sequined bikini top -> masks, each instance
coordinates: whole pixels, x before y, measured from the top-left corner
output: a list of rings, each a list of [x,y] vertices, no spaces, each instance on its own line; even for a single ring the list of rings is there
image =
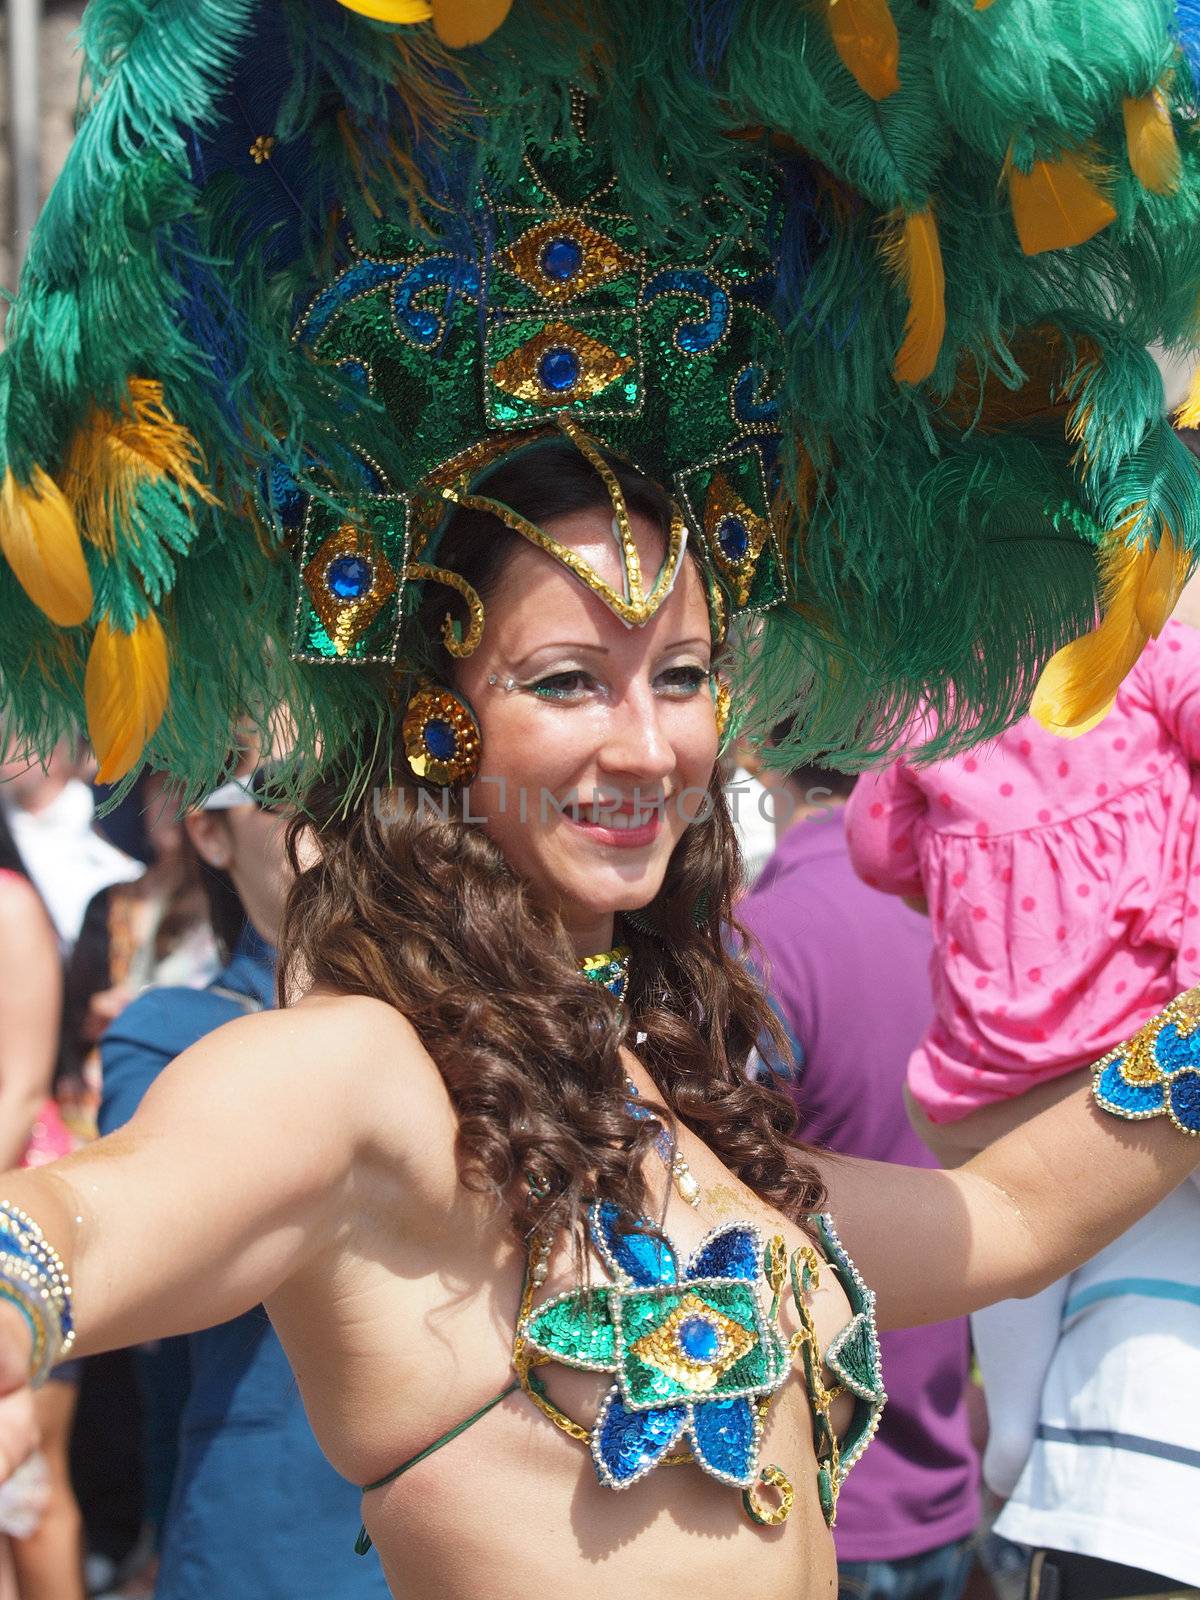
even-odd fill
[[[794,1486],[779,1466],[760,1462],[761,1438],[769,1406],[799,1358],[812,1408],[821,1510],[832,1527],[841,1484],[876,1432],[885,1400],[872,1294],[844,1250],[828,1214],[809,1219],[828,1260],[805,1244],[789,1255],[781,1235],[766,1240],[754,1225],[737,1223],[717,1227],[685,1260],[669,1238],[643,1220],[628,1222],[613,1205],[594,1205],[589,1214],[589,1235],[610,1281],[581,1287],[539,1302],[535,1295],[546,1279],[550,1247],[542,1242],[531,1251],[512,1358],[518,1381],[533,1402],[561,1429],[589,1448],[601,1483],[616,1490],[630,1487],[658,1466],[691,1463],[742,1492],[745,1511],[759,1525],[776,1525],[787,1519],[795,1499]],[[551,1402],[536,1369],[548,1361],[614,1376],[592,1428],[588,1430]],[[854,1316],[821,1356],[809,1302],[825,1269],[835,1272],[849,1299]],[[838,1442],[830,1418],[833,1401],[847,1391],[855,1397],[854,1415],[844,1441]],[[789,1340],[782,1332],[778,1313],[786,1292],[793,1296],[800,1326]]]

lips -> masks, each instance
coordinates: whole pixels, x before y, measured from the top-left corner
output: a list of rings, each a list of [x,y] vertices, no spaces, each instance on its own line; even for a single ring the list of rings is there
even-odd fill
[[[619,848],[637,848],[652,843],[657,837],[662,825],[664,801],[660,800],[650,806],[625,803],[616,806],[598,799],[569,808],[563,813],[571,824],[587,834],[594,842]]]

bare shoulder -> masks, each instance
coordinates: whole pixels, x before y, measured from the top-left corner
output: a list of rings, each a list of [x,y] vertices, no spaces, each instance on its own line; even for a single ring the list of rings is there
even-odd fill
[[[408,1020],[392,1006],[369,997],[313,993],[291,1007],[239,1017],[218,1028],[182,1054],[158,1079],[151,1094],[165,1104],[180,1097],[234,1100],[247,1112],[300,1135],[315,1122],[340,1128],[361,1144],[384,1137],[394,1154],[397,1131],[450,1115],[448,1096],[438,1070]]]

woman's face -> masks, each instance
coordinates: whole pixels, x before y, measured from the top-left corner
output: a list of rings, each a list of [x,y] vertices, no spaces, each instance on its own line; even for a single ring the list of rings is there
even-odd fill
[[[479,649],[457,667],[456,684],[476,713],[482,738],[481,764],[464,815],[486,827],[512,867],[532,884],[542,901],[557,908],[582,952],[611,940],[613,913],[648,905],[662,884],[670,855],[690,821],[703,809],[718,743],[710,681],[711,634],[703,582],[694,562],[685,558],[672,592],[649,624],[627,628],[586,586],[534,546],[514,539],[515,548],[487,605]],[[622,569],[608,509],[594,509],[547,521],[546,532],[587,560],[612,587],[622,592]],[[662,561],[666,541],[653,521],[630,514],[647,587]]]

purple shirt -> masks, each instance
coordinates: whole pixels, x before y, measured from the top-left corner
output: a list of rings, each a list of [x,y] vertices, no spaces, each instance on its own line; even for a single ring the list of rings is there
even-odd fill
[[[796,824],[787,833],[737,914],[759,942],[768,968],[770,993],[797,1045],[796,1094],[804,1139],[836,1152],[927,1168],[937,1164],[909,1126],[901,1096],[908,1057],[928,1027],[931,1009],[928,971],[931,943],[927,921],[893,898],[860,882],[850,864],[840,810]],[[970,1535],[979,1518],[978,1461],[970,1441],[964,1395],[969,1369],[967,1325],[962,1321],[882,1334],[884,1378],[889,1397],[879,1432],[845,1483],[834,1536],[841,1561],[899,1560]]]

